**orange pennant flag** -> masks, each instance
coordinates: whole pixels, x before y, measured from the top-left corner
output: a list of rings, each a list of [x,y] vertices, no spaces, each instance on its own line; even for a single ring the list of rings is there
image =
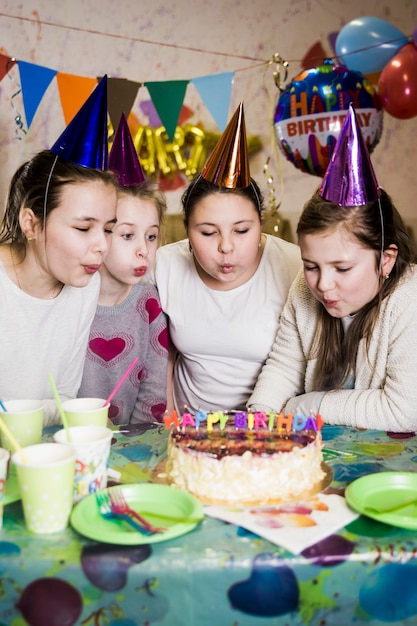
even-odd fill
[[[66,126],[70,123],[95,88],[98,82],[97,78],[82,77],[58,72],[56,76],[63,114]]]

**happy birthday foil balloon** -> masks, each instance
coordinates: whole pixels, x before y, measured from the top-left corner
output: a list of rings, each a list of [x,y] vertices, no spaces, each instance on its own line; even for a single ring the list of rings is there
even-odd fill
[[[326,60],[323,65],[303,71],[295,77],[279,96],[274,117],[274,127],[278,146],[286,158],[297,168],[306,173],[323,177],[331,159],[333,151],[347,114],[349,103],[353,104],[366,146],[370,154],[379,142],[382,132],[383,110],[375,88],[360,72],[349,71],[345,66],[336,66],[331,60]]]

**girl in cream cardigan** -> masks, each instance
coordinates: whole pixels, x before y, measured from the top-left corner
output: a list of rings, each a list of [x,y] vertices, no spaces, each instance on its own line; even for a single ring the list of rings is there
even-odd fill
[[[364,205],[347,207],[325,199],[317,191],[305,206],[297,230],[304,268],[294,282],[281,318],[274,345],[248,404],[251,410],[320,413],[325,423],[358,427],[410,432],[417,430],[417,386],[415,382],[417,367],[417,272],[415,246],[400,216],[387,193],[379,189],[380,197]],[[381,218],[383,222],[381,249]]]

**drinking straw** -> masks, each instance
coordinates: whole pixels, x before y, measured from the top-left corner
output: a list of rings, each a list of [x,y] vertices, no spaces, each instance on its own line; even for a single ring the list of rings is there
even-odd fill
[[[72,439],[67,419],[64,411],[62,405],[58,392],[52,373],[48,375],[49,380],[55,399],[60,415],[63,425],[65,429],[67,438],[67,442],[72,442]]]
[[[16,439],[12,434],[7,426],[0,417],[0,430],[2,430],[5,436],[9,439],[10,443],[15,450],[20,455],[23,462],[25,463],[29,463],[28,459],[22,448]]]
[[[114,396],[118,391],[125,380],[132,370],[136,364],[139,358],[135,358],[131,363],[114,388],[106,400],[103,406],[110,404],[111,401]]]
[[[7,413],[7,410],[3,402],[0,399],[0,406],[3,411],[3,412]]]

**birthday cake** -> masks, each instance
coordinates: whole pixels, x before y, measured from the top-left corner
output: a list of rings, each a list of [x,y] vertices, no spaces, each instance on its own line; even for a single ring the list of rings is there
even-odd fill
[[[205,504],[252,506],[272,505],[308,496],[320,490],[320,485],[324,477],[321,435],[321,416],[299,416],[275,414],[218,411],[213,413],[184,414],[181,419],[176,416],[164,420],[170,430],[166,471],[169,483],[192,494]]]

